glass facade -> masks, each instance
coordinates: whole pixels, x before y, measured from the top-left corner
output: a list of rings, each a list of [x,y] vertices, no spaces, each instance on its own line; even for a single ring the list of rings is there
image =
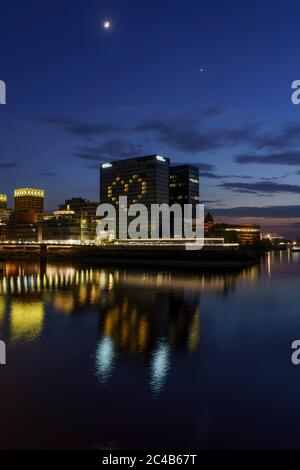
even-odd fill
[[[182,206],[185,204],[192,204],[196,205],[199,201],[199,168],[192,165],[187,164],[183,165],[178,165],[170,167],[170,204],[177,203]]]
[[[158,155],[148,155],[129,159],[110,162],[101,165],[100,180],[100,204],[109,203],[115,206],[117,210],[117,224],[122,232],[127,232],[127,228],[122,221],[119,221],[118,216],[119,210],[128,210],[131,205],[139,203],[144,205],[149,209],[152,204],[169,204],[169,179],[170,163],[169,159]],[[119,207],[119,196],[127,196],[127,207]],[[150,210],[149,212],[148,228],[150,232]],[[119,236],[118,227],[115,236]],[[128,217],[128,223],[132,220]]]
[[[169,159],[158,155],[151,155],[116,161],[101,165],[100,180],[100,203],[110,203],[118,207],[118,200],[120,196],[127,196],[128,204],[128,208],[131,204],[142,203],[148,207],[152,204],[156,204],[169,203],[169,174],[170,164]]]

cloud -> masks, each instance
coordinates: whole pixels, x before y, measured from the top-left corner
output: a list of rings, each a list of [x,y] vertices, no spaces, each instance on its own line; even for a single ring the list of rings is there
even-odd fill
[[[266,164],[281,165],[300,166],[300,151],[295,151],[293,152],[271,153],[265,155],[249,154],[238,155],[234,159],[235,162],[241,164],[247,164],[251,163]]]
[[[242,206],[230,208],[212,208],[211,211],[214,215],[218,216],[239,217],[254,217],[277,218],[295,218],[300,217],[300,205],[296,205],[294,206],[272,206],[256,207]]]
[[[172,160],[171,162],[171,166],[181,165],[188,164],[198,167],[200,172],[213,172],[215,168],[216,167],[212,164],[203,162],[177,162],[173,164]]]
[[[110,140],[102,144],[97,147],[80,147],[73,155],[77,158],[90,161],[96,161],[101,162],[106,161],[112,159],[117,159],[128,158],[137,156],[141,154],[143,150],[143,146],[139,144],[133,144],[128,142],[115,139],[116,140]]]
[[[221,199],[207,200],[202,200],[201,198],[201,204],[211,204],[215,203],[213,204],[223,205],[224,200],[223,202]]]
[[[45,116],[38,118],[39,122],[46,123],[72,135],[87,138],[91,138],[98,135],[119,134],[129,133],[143,135],[150,133],[154,139],[177,151],[183,151],[186,153],[193,154],[225,148],[241,144],[253,146],[257,148],[265,146],[267,141],[275,140],[275,136],[265,135],[261,133],[261,125],[256,122],[248,122],[238,126],[225,125],[217,126],[215,120],[220,121],[220,117],[225,113],[224,109],[215,106],[211,106],[206,108],[198,110],[192,109],[190,111],[172,118],[164,116],[160,117],[155,116],[150,118],[140,120],[137,124],[129,126],[124,124],[118,125],[113,123],[101,122],[96,123],[86,122],[80,119],[61,116]],[[296,132],[291,126],[289,133]]]
[[[16,162],[9,162],[5,163],[0,163],[0,169],[3,170],[7,170],[18,167],[20,165]]]
[[[61,130],[76,136],[83,137],[87,137],[97,135],[101,135],[113,132],[120,131],[124,130],[124,129],[112,124],[102,123],[89,123],[81,121],[76,119],[64,117],[56,116],[45,116],[38,119],[41,122],[52,125]]]
[[[280,150],[290,148],[291,146],[295,146],[295,144],[299,144],[300,140],[300,125],[297,123],[289,123],[280,131],[265,134],[257,138],[257,148],[266,148]]]
[[[300,187],[299,185],[279,183],[274,182],[270,181],[260,181],[262,182],[247,183],[231,182],[227,182],[223,183],[219,186],[225,189],[240,193],[240,192],[252,194],[260,193],[261,194],[268,193],[266,194],[283,193],[289,193],[300,194]]]
[[[299,173],[297,172],[295,173],[290,173],[279,176],[268,177],[264,177],[260,179],[263,181],[276,181],[287,178],[287,177],[292,176],[295,174]]]
[[[207,130],[201,127],[200,120],[192,119],[178,118],[173,120],[165,119],[158,119],[154,118],[143,121],[135,127],[135,131],[140,132],[149,132],[155,135],[158,140],[176,150],[187,152],[193,154],[214,150],[246,142],[257,134],[257,124],[248,124],[243,127],[232,129],[226,128]]]
[[[199,175],[201,177],[213,179],[225,179],[230,178],[243,179],[252,179],[252,176],[244,175],[233,175],[235,174],[227,175],[217,174],[213,172],[205,171],[200,171]]]

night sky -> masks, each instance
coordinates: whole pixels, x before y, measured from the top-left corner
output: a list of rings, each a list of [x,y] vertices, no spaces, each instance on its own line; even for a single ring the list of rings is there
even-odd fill
[[[0,53],[0,79],[7,83],[7,104],[0,107],[0,193],[8,193],[12,204],[12,192],[15,187],[40,187],[46,189],[46,206],[50,211],[69,197],[80,196],[93,200],[98,200],[99,162],[156,153],[170,157],[173,162],[190,162],[198,165],[201,172],[201,199],[221,220],[262,223],[264,229],[286,234],[300,234],[300,107],[291,103],[291,83],[300,77],[299,55],[300,33],[300,2],[268,0],[246,2],[229,0],[113,0],[109,1],[93,0],[1,0]],[[105,30],[102,23],[108,18],[112,28]]]

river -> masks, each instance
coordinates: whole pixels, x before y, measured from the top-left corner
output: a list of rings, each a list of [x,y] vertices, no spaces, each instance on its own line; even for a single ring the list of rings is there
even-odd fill
[[[7,365],[0,365],[0,412],[1,420],[0,449],[45,449],[49,448],[120,449],[221,449],[300,448],[300,409],[299,404],[300,368],[291,363],[291,342],[300,337],[300,308],[298,303],[300,286],[300,253],[278,252],[263,257],[260,265],[235,273],[198,273],[149,269],[86,268],[69,265],[32,263],[20,261],[6,263],[0,281],[0,339],[7,343]]]

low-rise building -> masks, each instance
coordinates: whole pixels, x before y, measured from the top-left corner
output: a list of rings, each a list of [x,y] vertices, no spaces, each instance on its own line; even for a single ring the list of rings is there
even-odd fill
[[[229,225],[224,229],[226,233],[227,232],[235,233],[237,236],[238,240],[240,244],[252,244],[260,240],[261,236],[261,230],[259,225],[253,224],[242,224],[240,225]]]

